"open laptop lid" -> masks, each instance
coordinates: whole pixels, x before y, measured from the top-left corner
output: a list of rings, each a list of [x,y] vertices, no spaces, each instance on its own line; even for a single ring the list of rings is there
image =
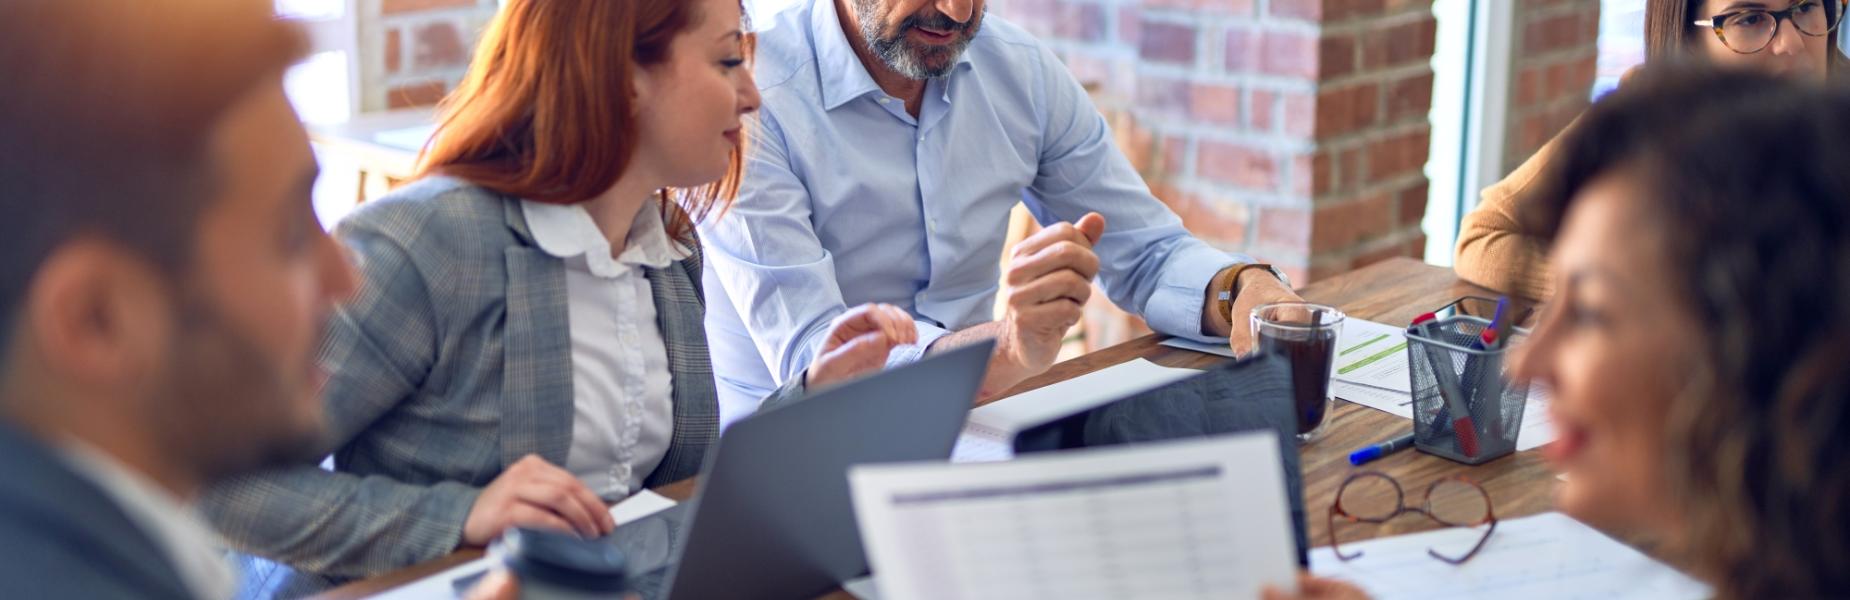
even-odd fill
[[[1308,534],[1299,449],[1295,440],[1296,422],[1293,412],[1289,363],[1281,357],[1263,355],[1214,367],[1198,375],[1129,396],[1105,405],[1017,433],[1014,451],[1022,453],[1208,436],[1265,429],[1276,431],[1297,546],[1298,564],[1308,567]]]
[[[668,597],[705,599],[813,597],[868,571],[845,473],[854,464],[947,459],[987,370],[994,343],[985,341],[834,388],[787,406],[744,419],[729,428],[707,460],[680,557],[671,571]]]

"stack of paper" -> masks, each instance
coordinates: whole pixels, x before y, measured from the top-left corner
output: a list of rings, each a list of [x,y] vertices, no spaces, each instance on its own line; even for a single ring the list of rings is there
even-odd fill
[[[1412,401],[1407,342],[1404,329],[1349,316],[1343,323],[1338,341],[1330,394],[1338,398],[1411,420],[1412,416]],[[1548,392],[1538,386],[1531,388],[1524,411],[1524,417],[1517,444],[1517,450],[1528,450],[1552,442],[1555,436],[1547,407]],[[1233,357],[1231,350],[1224,344],[1205,344],[1181,338],[1169,338],[1162,345]]]
[[[1482,536],[1482,529],[1449,529],[1343,545],[1344,554],[1363,553],[1349,562],[1340,561],[1328,546],[1312,551],[1312,571],[1320,576],[1345,580],[1364,588],[1375,600],[1416,600],[1494,598],[1505,600],[1532,598],[1669,599],[1710,597],[1710,590],[1700,583],[1558,512],[1501,522],[1482,550],[1460,567],[1434,559],[1426,553],[1430,549],[1461,556]]]

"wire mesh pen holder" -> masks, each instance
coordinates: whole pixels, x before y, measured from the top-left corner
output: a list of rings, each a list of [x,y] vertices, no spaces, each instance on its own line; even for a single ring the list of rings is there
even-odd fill
[[[1476,317],[1460,316],[1430,323],[1407,335],[1416,449],[1468,465],[1480,464],[1515,452],[1528,390],[1526,386],[1510,386],[1504,375],[1503,364],[1509,345],[1488,349],[1478,343],[1489,322]]]

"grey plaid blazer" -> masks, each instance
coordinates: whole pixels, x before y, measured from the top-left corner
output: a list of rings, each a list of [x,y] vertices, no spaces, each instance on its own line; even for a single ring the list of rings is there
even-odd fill
[[[556,465],[565,465],[571,438],[574,404],[565,265],[536,246],[517,201],[452,178],[432,177],[366,205],[340,224],[336,236],[353,252],[362,280],[357,296],[333,317],[319,359],[332,378],[323,392],[334,471],[307,464],[216,485],[202,501],[205,514],[234,547],[315,573],[340,577],[369,575],[439,557],[458,548],[464,523],[479,492],[514,461],[533,453]],[[718,434],[717,400],[703,322],[700,254],[665,268],[647,270],[672,373],[674,428],[669,450],[645,483],[651,487],[695,475]],[[799,397],[800,386],[785,386],[766,402],[775,406]]]

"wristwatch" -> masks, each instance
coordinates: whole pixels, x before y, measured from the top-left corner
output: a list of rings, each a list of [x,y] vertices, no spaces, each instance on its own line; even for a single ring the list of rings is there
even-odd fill
[[[1281,270],[1270,264],[1260,263],[1249,263],[1232,267],[1232,274],[1227,281],[1227,285],[1217,292],[1218,312],[1222,315],[1226,315],[1231,326],[1234,319],[1232,313],[1235,297],[1235,290],[1238,286],[1239,278],[1247,269],[1265,269],[1275,276],[1288,290],[1292,287],[1288,278]]]

